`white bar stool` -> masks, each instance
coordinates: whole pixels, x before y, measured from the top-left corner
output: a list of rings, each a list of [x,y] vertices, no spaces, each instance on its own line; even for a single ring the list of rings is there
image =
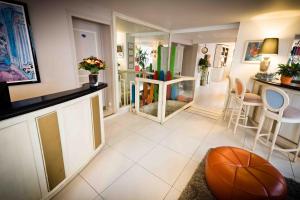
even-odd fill
[[[270,160],[273,150],[276,150],[286,152],[295,152],[294,162],[297,158],[300,150],[300,143],[298,139],[297,148],[291,149],[286,149],[275,147],[275,145],[280,129],[282,123],[300,123],[300,110],[296,108],[289,105],[289,96],[282,90],[278,88],[269,86],[263,89],[262,94],[263,104],[264,102],[264,108],[260,118],[259,126],[257,132],[252,150],[254,151],[258,140],[259,141],[264,144],[267,145],[269,141],[270,137],[272,133],[270,132],[262,134],[261,132],[265,118],[269,118],[277,121],[276,127],[274,133],[268,156],[268,160]],[[267,138],[266,142],[262,141],[260,137],[264,137],[265,135]]]
[[[231,112],[232,108],[232,101],[235,95],[235,88],[233,88],[232,79],[230,76],[227,76],[227,77],[229,81],[228,92],[227,96],[228,94],[227,101],[225,107],[224,115],[223,120],[226,120],[226,118],[230,110]],[[250,93],[250,90],[246,89],[246,93]]]
[[[233,120],[234,116],[236,116],[236,120],[234,123],[235,124],[233,133],[236,134],[237,127],[240,126],[246,128],[255,129],[259,128],[255,126],[249,126],[247,125],[249,112],[251,106],[262,106],[263,104],[261,97],[259,95],[252,93],[246,93],[246,88],[244,82],[237,78],[235,80],[236,85],[235,88],[235,95],[233,99],[235,103],[235,108],[233,108],[228,125],[228,129],[230,126],[232,122],[233,124]],[[240,120],[244,120],[244,124],[240,124]]]

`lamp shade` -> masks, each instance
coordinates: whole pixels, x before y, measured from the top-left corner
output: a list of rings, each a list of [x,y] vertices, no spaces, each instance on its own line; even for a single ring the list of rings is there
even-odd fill
[[[278,47],[279,39],[277,38],[265,38],[263,41],[262,45],[259,51],[259,54],[278,54]]]

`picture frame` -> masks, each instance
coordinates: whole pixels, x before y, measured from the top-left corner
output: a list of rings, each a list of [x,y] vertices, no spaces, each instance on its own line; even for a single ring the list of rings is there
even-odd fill
[[[134,69],[134,43],[130,42],[128,42],[128,69]]]
[[[243,54],[243,58],[242,62],[244,63],[255,64],[260,63],[262,59],[262,55],[259,54],[259,50],[263,42],[262,40],[249,40],[245,42],[244,52]]]
[[[40,79],[37,61],[32,35],[31,27],[28,12],[27,6],[25,3],[13,1],[5,1],[0,0],[0,43],[2,44],[0,47],[0,82],[5,82],[9,85],[29,84],[36,83],[41,83]]]
[[[124,56],[123,46],[121,45],[117,45],[117,54],[118,58],[123,58]]]

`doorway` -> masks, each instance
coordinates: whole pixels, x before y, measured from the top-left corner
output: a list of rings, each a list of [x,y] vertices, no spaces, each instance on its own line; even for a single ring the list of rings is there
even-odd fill
[[[238,32],[238,27],[232,29],[205,31],[182,33],[174,33],[171,38],[173,43],[184,45],[182,72],[184,72],[191,76],[195,76],[196,81],[195,98],[194,104],[190,109],[190,111],[214,118],[218,118],[222,116],[224,108],[226,103],[229,84],[227,77],[230,73],[231,64]]]
[[[111,51],[112,53],[111,44],[111,30],[109,25],[103,24],[82,19],[76,17],[72,17],[72,22],[74,38],[76,54],[76,63],[79,63],[85,58],[92,56],[99,58],[105,61],[106,65],[107,66],[105,70],[101,70],[99,74],[100,78],[100,82],[104,82],[108,84],[108,87],[103,90],[103,104],[104,116],[112,115],[114,110],[113,107],[113,88],[112,90],[113,79],[112,60]],[[78,81],[80,85],[90,82],[88,77],[89,72],[85,70],[79,69],[78,72]]]

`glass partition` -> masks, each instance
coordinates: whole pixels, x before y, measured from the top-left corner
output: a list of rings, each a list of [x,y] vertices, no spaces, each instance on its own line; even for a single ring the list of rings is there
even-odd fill
[[[175,112],[186,106],[188,104],[193,101],[195,82],[194,80],[189,80],[175,79],[173,83],[170,80],[170,83],[166,82],[166,95],[165,118],[166,118]]]
[[[158,122],[163,123],[179,112],[189,107],[193,102],[195,83],[195,79],[192,77],[182,77],[167,81],[154,80],[148,77],[146,78],[136,78],[134,83],[135,85],[135,97],[134,101],[135,109],[136,113],[143,116]]]

